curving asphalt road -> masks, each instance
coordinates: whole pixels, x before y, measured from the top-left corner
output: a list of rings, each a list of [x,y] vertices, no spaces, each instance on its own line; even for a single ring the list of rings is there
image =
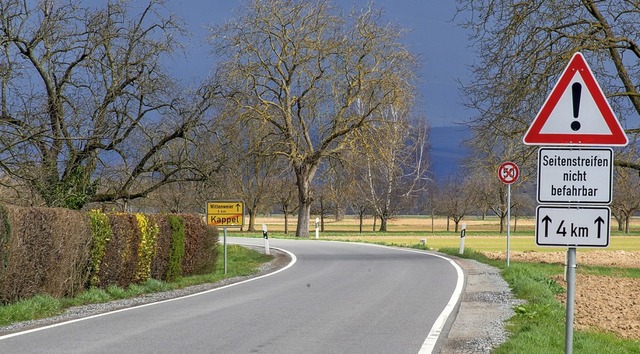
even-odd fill
[[[142,306],[0,337],[0,353],[430,353],[440,345],[439,336],[447,325],[447,318],[458,302],[464,281],[461,269],[450,260],[431,253],[370,245],[306,240],[283,240],[271,239],[269,244],[292,253],[295,263],[277,273],[192,296]],[[228,242],[262,244],[262,240],[229,238]]]

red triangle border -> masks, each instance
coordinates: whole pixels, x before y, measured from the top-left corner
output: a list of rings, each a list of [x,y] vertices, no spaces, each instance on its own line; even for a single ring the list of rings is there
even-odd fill
[[[523,142],[528,145],[591,145],[624,146],[628,144],[628,139],[606,98],[584,58],[580,52],[575,52],[550,94],[523,138]],[[542,128],[545,124],[574,77],[574,71],[578,71],[611,132],[607,135],[601,134],[557,134],[541,133]]]

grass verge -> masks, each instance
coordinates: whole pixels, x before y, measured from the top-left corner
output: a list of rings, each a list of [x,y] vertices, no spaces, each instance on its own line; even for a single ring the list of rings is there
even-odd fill
[[[223,247],[218,247],[219,257],[216,271],[212,273],[178,278],[174,281],[169,283],[151,279],[141,284],[134,284],[125,289],[112,285],[105,289],[94,288],[87,290],[72,298],[56,298],[46,295],[40,295],[10,304],[0,306],[0,326],[5,326],[18,322],[55,316],[61,314],[69,307],[89,304],[100,303],[139,296],[145,294],[172,290],[205,283],[213,283],[224,279],[254,274],[262,264],[271,260],[273,256],[268,256],[253,250],[236,245],[227,245],[227,274],[224,274]]]
[[[458,248],[443,248],[440,252],[461,257],[473,259],[500,268],[503,278],[507,281],[516,297],[523,299],[527,302],[515,308],[515,314],[509,321],[507,329],[510,333],[508,341],[504,343],[493,351],[494,354],[505,354],[524,353],[528,354],[545,353],[563,353],[565,344],[565,306],[557,300],[554,296],[565,290],[549,277],[563,273],[563,266],[557,265],[511,262],[509,267],[502,261],[490,260],[482,254],[466,248],[464,255],[458,255]],[[603,354],[640,353],[640,342],[636,340],[624,340],[612,334],[590,331],[574,331],[573,352],[577,354],[585,354],[598,353]],[[606,272],[600,266],[597,272]]]

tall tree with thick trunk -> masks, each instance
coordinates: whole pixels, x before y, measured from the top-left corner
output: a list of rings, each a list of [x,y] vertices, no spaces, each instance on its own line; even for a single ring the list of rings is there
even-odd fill
[[[296,236],[307,237],[309,233],[310,210],[313,199],[310,186],[321,163],[328,158],[338,157],[352,147],[357,132],[373,124],[382,117],[381,111],[392,105],[406,107],[414,92],[415,59],[399,41],[402,31],[381,21],[381,12],[368,8],[343,16],[329,1],[253,0],[245,6],[239,16],[226,24],[212,29],[213,43],[223,63],[219,81],[226,89],[229,106],[237,111],[240,122],[246,119],[257,119],[272,126],[268,136],[268,151],[289,161],[295,174],[298,193],[298,220]]]

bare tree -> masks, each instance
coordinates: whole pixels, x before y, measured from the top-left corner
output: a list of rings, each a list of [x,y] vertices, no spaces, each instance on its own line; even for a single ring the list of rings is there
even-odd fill
[[[201,170],[192,163],[190,151],[204,111],[209,107],[212,87],[208,87],[190,95],[175,86],[164,70],[161,59],[170,53],[176,45],[174,34],[182,33],[177,18],[163,15],[160,2],[152,0],[137,13],[124,2],[114,1],[99,9],[77,7],[73,2],[5,0],[0,3],[0,161],[0,169],[6,177],[3,181],[12,186],[22,186],[34,191],[46,205],[78,209],[93,201],[129,200],[144,196],[163,185],[177,181],[202,179]]]
[[[294,185],[292,176],[286,175],[274,182],[272,186],[274,194],[275,202],[283,213],[285,223],[284,228],[284,233],[289,234],[289,215],[295,212],[297,207],[295,203],[297,199],[297,190]]]
[[[385,113],[392,117],[387,119],[388,126],[380,126],[370,131],[360,140],[361,144],[358,149],[362,154],[355,158],[363,163],[354,165],[360,170],[360,180],[367,193],[368,202],[372,207],[374,212],[380,219],[380,231],[387,231],[388,221],[400,211],[407,207],[409,202],[419,193],[426,190],[429,180],[428,128],[425,122],[420,120],[412,121],[408,120],[406,116],[391,108]]]
[[[255,220],[257,215],[271,206],[275,205],[273,184],[277,181],[282,179],[289,169],[287,163],[269,150],[270,146],[268,139],[269,134],[266,130],[272,130],[271,126],[263,124],[257,120],[249,120],[244,124],[238,124],[229,119],[225,119],[216,133],[224,151],[226,163],[219,176],[225,178],[221,185],[221,191],[225,198],[234,199],[240,198],[244,201],[249,218],[247,231],[255,231]]]
[[[614,216],[618,221],[619,225],[619,230],[624,230],[625,233],[629,233],[629,225],[632,217],[640,208],[640,177],[637,172],[626,168],[616,167],[614,177],[614,188],[613,199],[611,205],[611,209]],[[624,225],[624,228],[620,227]]]
[[[451,178],[446,181],[443,186],[439,189],[437,198],[438,202],[438,209],[446,216],[454,222],[455,227],[454,231],[458,233],[459,222],[472,210],[475,195],[471,190],[473,185],[468,182],[470,181],[460,178]]]
[[[459,0],[463,25],[470,29],[480,60],[472,66],[473,80],[462,89],[470,107],[478,110],[478,114],[470,123],[484,139],[495,135],[522,137],[548,93],[572,55],[579,50],[584,54],[618,116],[622,118],[628,134],[639,133],[640,97],[638,78],[640,74],[640,47],[638,43],[640,28],[640,8],[636,2],[620,0],[608,1],[585,0],[581,1],[551,1],[541,0],[512,2],[491,0]],[[640,170],[636,155],[633,160],[615,161],[618,165]]]
[[[311,197],[311,183],[320,165],[325,159],[338,156],[350,148],[355,134],[380,119],[382,109],[391,105],[404,106],[414,92],[414,75],[415,59],[399,41],[402,31],[381,21],[381,13],[368,7],[361,12],[343,16],[328,1],[304,2],[289,0],[253,0],[246,5],[241,15],[224,25],[212,29],[212,37],[217,52],[223,60],[222,70],[226,75],[220,78],[226,88],[226,94],[231,104],[244,111],[240,119],[258,119],[273,126],[273,132],[269,137],[271,144],[270,151],[290,162],[295,173],[298,192],[298,220],[296,236],[309,236]]]

